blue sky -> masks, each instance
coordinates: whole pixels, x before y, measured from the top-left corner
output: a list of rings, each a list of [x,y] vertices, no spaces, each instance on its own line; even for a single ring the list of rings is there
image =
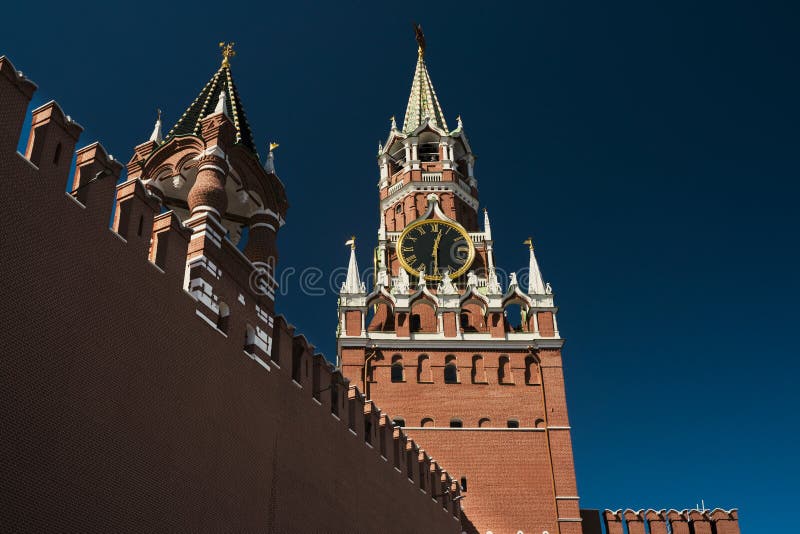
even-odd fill
[[[280,238],[281,268],[319,267],[326,274],[347,263],[346,238],[358,235],[360,265],[368,266],[377,228],[376,143],[387,136],[390,115],[403,116],[417,56],[410,21],[422,22],[428,42],[427,64],[449,123],[460,113],[476,154],[482,204],[491,212],[498,264],[509,271],[527,266],[523,238],[534,235],[541,269],[556,291],[561,334],[567,338],[564,357],[579,487],[583,507],[689,507],[704,499],[707,506],[740,507],[744,533],[783,531],[786,511],[796,508],[798,468],[798,352],[794,340],[798,319],[798,214],[800,139],[799,8],[788,2],[536,2],[517,5],[488,3],[352,4],[268,3],[253,7],[219,2],[53,5],[15,3],[6,7],[0,50],[40,86],[34,104],[54,98],[86,129],[82,145],[98,139],[117,157],[127,162],[133,146],[149,136],[157,106],[171,126],[219,66],[218,40],[238,42],[232,70],[262,154],[267,141],[278,140],[277,167],[292,204]],[[277,307],[328,356],[335,353],[336,296],[304,295],[292,279]]]

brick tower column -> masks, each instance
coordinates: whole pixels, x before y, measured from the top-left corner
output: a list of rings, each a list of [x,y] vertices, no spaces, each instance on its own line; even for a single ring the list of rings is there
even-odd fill
[[[187,199],[192,216],[202,213],[208,213],[219,221],[225,213],[228,204],[225,188],[226,177],[228,170],[228,166],[224,158],[214,154],[207,154],[201,158],[196,181],[189,194]]]
[[[260,211],[255,213],[250,217],[248,241],[244,251],[245,255],[254,263],[261,263],[269,265],[274,268],[277,263],[278,255],[276,243],[277,235],[277,231],[280,226],[277,214],[271,211]]]

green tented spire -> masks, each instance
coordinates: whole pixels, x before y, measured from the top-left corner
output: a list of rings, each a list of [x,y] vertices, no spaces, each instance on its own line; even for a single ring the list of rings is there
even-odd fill
[[[220,99],[220,95],[224,90],[225,94],[224,99],[226,110],[236,129],[236,142],[251,150],[254,154],[258,155],[251,130],[248,123],[235,85],[233,81],[229,63],[223,61],[223,64],[184,113],[166,136],[165,141],[173,137],[185,135],[201,135],[201,120],[213,112]]]

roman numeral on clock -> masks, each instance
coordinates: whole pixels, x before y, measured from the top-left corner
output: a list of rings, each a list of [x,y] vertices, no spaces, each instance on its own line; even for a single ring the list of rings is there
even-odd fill
[[[406,262],[410,265],[411,265],[417,261],[417,259],[415,255],[411,255],[406,258]]]

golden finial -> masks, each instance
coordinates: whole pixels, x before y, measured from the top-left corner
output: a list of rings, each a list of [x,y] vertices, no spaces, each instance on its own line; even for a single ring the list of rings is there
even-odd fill
[[[534,246],[533,245],[532,238],[530,237],[523,242],[523,244],[528,245],[529,249],[532,250],[533,250]]]
[[[219,47],[222,51],[223,60],[221,66],[224,67],[230,67],[230,59],[236,55],[236,51],[234,50],[235,42],[226,43],[224,42],[220,42]]]
[[[347,246],[348,244],[351,248],[351,250],[355,250],[355,241],[356,237],[357,236],[353,235],[350,240],[346,241],[345,245]]]
[[[426,44],[424,34],[421,25],[413,22],[413,24],[415,31],[415,35],[418,46],[418,54],[421,59],[424,55]]]
[[[275,149],[279,147],[279,143],[275,142],[270,142],[269,145],[269,151],[271,152]]]

